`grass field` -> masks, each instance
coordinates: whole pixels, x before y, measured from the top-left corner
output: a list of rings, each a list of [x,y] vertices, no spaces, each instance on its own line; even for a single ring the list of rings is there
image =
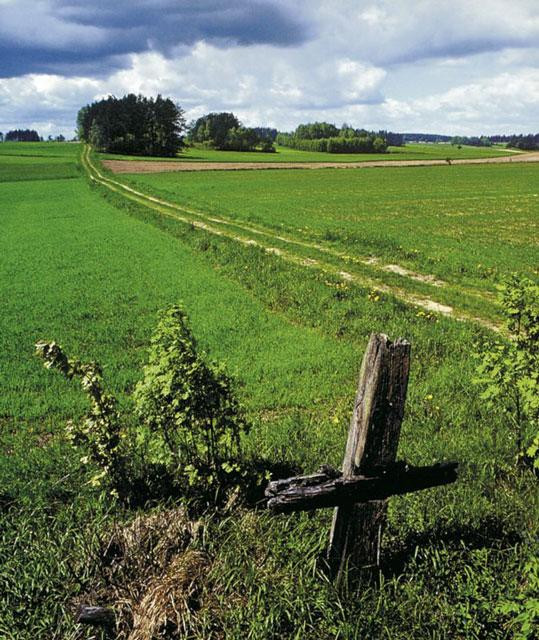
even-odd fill
[[[71,178],[80,176],[75,160],[79,152],[79,145],[67,143],[9,143],[0,143],[0,182],[4,182],[22,180],[26,181],[31,180]]]
[[[192,638],[343,638],[510,638],[510,617],[495,608],[503,598],[517,598],[527,587],[518,579],[538,534],[538,500],[534,476],[514,470],[514,443],[503,414],[486,410],[473,384],[474,360],[469,356],[484,327],[420,312],[389,291],[372,296],[372,287],[338,276],[340,256],[325,254],[329,267],[312,269],[224,235],[212,234],[123,195],[88,181],[69,145],[45,145],[27,173],[20,160],[33,146],[20,144],[20,154],[0,154],[0,203],[3,233],[0,237],[1,336],[0,369],[0,636],[10,639],[91,637],[72,623],[71,605],[101,579],[97,550],[113,522],[123,523],[135,517],[87,485],[88,474],[62,436],[65,419],[81,415],[85,404],[77,390],[43,368],[31,353],[37,338],[57,339],[72,354],[102,362],[106,381],[128,408],[158,309],[182,300],[201,345],[238,377],[253,429],[245,445],[247,456],[258,455],[311,472],[323,463],[340,464],[361,355],[372,330],[407,337],[413,345],[412,372],[399,456],[419,465],[452,458],[462,463],[458,484],[391,500],[380,581],[357,592],[337,592],[317,571],[316,562],[326,543],[331,513],[273,517],[260,510],[237,508],[222,519],[205,518],[205,534],[193,545],[207,554],[211,564],[199,598],[199,609],[186,620]],[[425,169],[351,172],[279,172],[129,177],[130,184],[215,216],[303,239],[353,257],[374,256],[442,277],[453,286],[488,293],[508,267],[536,277],[537,254],[528,231],[536,220],[537,202],[533,195],[534,167]],[[380,270],[364,275],[393,288],[403,277]],[[488,216],[504,228],[496,235],[484,221]],[[58,155],[71,169],[54,175]],[[302,260],[319,249],[294,247]],[[486,317],[498,318],[481,302]],[[466,220],[471,233],[458,234]],[[362,265],[348,260],[349,270]]]
[[[357,162],[375,160],[409,160],[473,158],[494,157],[510,155],[510,151],[497,147],[485,148],[466,146],[459,147],[446,144],[414,144],[410,143],[402,147],[390,147],[388,153],[370,154],[339,154],[303,151],[277,146],[275,153],[222,151],[200,148],[189,148],[178,155],[178,159],[196,162]],[[126,156],[115,154],[103,154],[102,159],[138,159],[133,156]],[[162,158],[154,158],[140,157],[141,160],[165,160]]]
[[[292,248],[295,253],[309,259],[323,258],[374,287],[385,286],[403,290],[411,295],[428,297],[469,314],[496,321],[498,311],[492,301],[498,283],[514,270],[533,278],[538,276],[539,253],[537,247],[539,196],[537,185],[537,166],[478,165],[474,166],[387,168],[362,171],[263,171],[251,175],[241,172],[170,173],[123,176],[123,182],[188,210],[202,212],[204,220],[214,223],[217,217],[243,237],[264,241],[282,249]]]

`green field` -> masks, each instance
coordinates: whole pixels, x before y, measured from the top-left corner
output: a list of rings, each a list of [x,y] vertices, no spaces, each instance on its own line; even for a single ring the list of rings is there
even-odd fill
[[[228,227],[242,236],[272,244],[308,258],[328,261],[373,286],[388,286],[419,296],[426,296],[460,311],[492,320],[497,318],[497,308],[491,303],[497,284],[511,272],[518,271],[532,278],[537,276],[538,255],[537,245],[539,202],[536,166],[477,165],[473,166],[388,168],[359,171],[266,171],[249,174],[239,171],[126,175],[121,180],[140,191],[147,192],[192,211],[201,212],[201,219],[219,218],[234,225]],[[394,273],[400,266],[410,273]]]
[[[410,143],[402,147],[390,147],[388,153],[340,154],[303,151],[277,146],[276,153],[221,151],[202,148],[189,148],[179,154],[177,159],[196,162],[356,162],[378,160],[445,160],[445,159],[495,157],[509,155],[513,152],[497,147],[486,148],[467,146],[458,147],[447,144],[416,144]],[[134,160],[138,159],[159,161],[168,160],[174,160],[174,158],[160,158],[128,156],[112,154],[101,154],[102,159],[125,159]]]
[[[13,143],[9,142],[0,144],[0,182],[8,182],[8,181],[71,178],[80,176],[75,160],[79,152],[79,145],[67,143]]]
[[[182,300],[200,344],[242,382],[240,393],[254,427],[245,443],[245,456],[261,456],[311,473],[323,463],[340,465],[361,357],[371,331],[409,338],[412,344],[412,371],[399,457],[421,465],[454,458],[462,463],[459,483],[391,500],[379,582],[355,591],[337,592],[316,569],[326,542],[332,514],[277,516],[239,505],[223,518],[202,516],[206,532],[192,544],[208,556],[211,565],[199,596],[199,608],[185,621],[191,638],[316,639],[509,638],[511,617],[495,608],[500,601],[527,592],[520,578],[539,531],[537,483],[531,472],[514,470],[515,444],[503,413],[487,409],[472,382],[475,364],[470,355],[478,338],[489,332],[479,324],[422,312],[422,308],[406,302],[406,296],[437,297],[462,312],[496,323],[500,320],[490,296],[503,274],[515,270],[537,279],[537,248],[532,239],[538,211],[537,182],[539,166],[407,168],[360,171],[280,171],[129,176],[121,180],[180,206],[160,205],[139,196],[131,198],[108,178],[100,184],[86,180],[87,162],[79,166],[73,145],[17,145],[16,152],[0,154],[1,267],[0,361],[0,637],[10,640],[93,637],[73,625],[72,608],[103,582],[98,551],[114,523],[124,523],[135,516],[87,485],[89,475],[63,436],[64,420],[81,415],[86,405],[78,390],[44,368],[32,354],[36,339],[56,339],[71,354],[101,362],[108,385],[130,406],[129,394],[138,378],[158,309]],[[443,279],[448,284],[437,286],[381,269],[391,263]],[[192,225],[211,218],[219,236]],[[358,278],[343,281],[341,266]],[[259,241],[259,246],[237,242],[237,237]],[[359,259],[374,257],[381,261],[368,266]],[[282,257],[265,249],[280,248]]]

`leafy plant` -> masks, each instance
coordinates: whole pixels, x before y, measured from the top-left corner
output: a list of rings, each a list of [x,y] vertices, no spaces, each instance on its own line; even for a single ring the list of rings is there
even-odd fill
[[[126,461],[121,451],[121,422],[116,399],[104,390],[101,369],[97,363],[85,364],[76,359],[69,359],[58,344],[54,342],[39,341],[36,345],[36,354],[43,359],[46,368],[58,370],[68,379],[78,378],[91,403],[90,410],[81,422],[68,421],[66,429],[67,437],[74,446],[83,447],[88,454],[80,458],[85,465],[92,461],[99,467],[100,471],[92,477],[91,482],[94,486],[99,486],[105,478],[110,482],[116,495],[123,482]]]
[[[234,394],[232,382],[222,368],[206,361],[206,354],[197,352],[197,344],[188,324],[187,316],[179,306],[175,305],[161,313],[160,322],[152,338],[148,362],[144,369],[144,379],[137,385],[134,396],[136,405],[136,412],[142,425],[146,426],[152,436],[159,438],[164,445],[164,462],[168,465],[172,464],[177,473],[188,478],[190,484],[215,485],[226,475],[239,470],[237,462],[240,451],[240,436],[248,429],[240,406]]]
[[[477,355],[479,361],[474,382],[483,386],[484,390],[481,396],[489,406],[495,407],[501,404],[512,426],[515,435],[518,455],[527,454],[534,462],[535,469],[539,468],[539,286],[528,279],[514,275],[500,288],[501,294],[500,299],[510,336],[508,340],[485,340],[481,345],[480,351]]]
[[[248,430],[241,407],[234,394],[232,381],[220,366],[205,361],[205,354],[197,352],[196,342],[188,325],[187,316],[178,305],[163,311],[151,344],[148,364],[144,367],[144,377],[135,390],[135,414],[140,420],[133,429],[130,415],[120,415],[116,399],[104,390],[101,369],[96,363],[83,364],[78,360],[68,358],[57,343],[41,341],[36,344],[36,352],[45,362],[46,368],[58,370],[68,379],[78,378],[91,403],[90,410],[81,422],[68,421],[66,430],[69,442],[85,451],[80,461],[86,464],[94,463],[99,470],[90,481],[95,486],[107,485],[117,497],[127,500],[133,498],[130,494],[155,481],[155,472],[165,472],[175,485],[182,485],[184,480],[197,492],[227,484],[227,479],[241,471],[238,461],[240,453],[240,436]]]
[[[539,558],[533,555],[525,565],[519,592],[514,598],[501,601],[496,608],[498,612],[512,616],[512,620],[510,626],[513,632],[512,637],[516,640],[528,640],[536,637],[536,633],[539,626]]]

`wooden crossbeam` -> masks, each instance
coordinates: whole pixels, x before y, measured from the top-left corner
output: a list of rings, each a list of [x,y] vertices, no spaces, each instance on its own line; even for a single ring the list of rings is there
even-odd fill
[[[400,338],[392,342],[385,334],[372,334],[363,357],[356,396],[342,469],[344,478],[348,478],[372,468],[388,467],[395,462],[407,390],[410,361],[410,343]],[[345,567],[359,568],[379,565],[381,536],[387,510],[387,500],[382,500],[337,507],[334,514],[327,557],[330,569],[337,582],[339,582]]]
[[[375,476],[358,475],[345,477],[337,471],[337,474],[319,473],[308,476],[300,476],[269,483],[265,493],[268,498],[268,507],[277,513],[288,513],[296,511],[306,511],[321,508],[350,506],[360,503],[384,500],[394,495],[399,495],[454,482],[457,478],[458,463],[452,462],[423,467],[413,467],[405,463],[391,467]]]
[[[266,493],[269,508],[279,513],[335,507],[327,555],[329,569],[336,582],[340,581],[346,569],[359,570],[379,565],[381,537],[387,511],[387,501],[391,496],[452,483],[457,479],[457,462],[452,462],[425,467],[413,467],[403,462],[395,463],[404,411],[410,364],[410,344],[401,338],[392,343],[385,334],[372,334],[362,361],[356,398],[341,472],[325,467],[315,474],[279,480],[269,483]]]

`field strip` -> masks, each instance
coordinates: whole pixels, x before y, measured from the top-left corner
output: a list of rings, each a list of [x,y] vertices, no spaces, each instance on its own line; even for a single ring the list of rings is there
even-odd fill
[[[257,246],[290,262],[309,268],[315,268],[339,277],[344,280],[396,296],[406,302],[431,312],[439,313],[459,320],[476,322],[492,330],[499,331],[498,327],[487,319],[455,311],[451,306],[442,304],[426,296],[417,295],[399,287],[388,285],[364,274],[351,273],[333,264],[299,255],[284,249],[266,244],[262,241],[239,235],[235,231],[216,228],[215,224],[236,228],[244,232],[267,236],[271,239],[312,249],[344,258],[343,254],[315,244],[289,238],[203,214],[136,190],[120,182],[111,179],[102,174],[90,159],[90,147],[86,146],[81,157],[83,166],[87,171],[91,180],[102,185],[126,198],[150,208],[164,215],[218,236],[225,237],[249,246]],[[414,275],[423,282],[432,276],[421,276],[396,265],[386,265],[385,271],[409,276]],[[376,264],[376,259],[365,259],[366,264]],[[434,286],[442,286],[441,281],[429,282]],[[195,219],[191,216],[195,216],[203,219]]]
[[[182,212],[194,215],[204,220],[238,229],[244,232],[265,236],[274,241],[277,240],[286,244],[291,244],[317,252],[321,252],[343,261],[347,264],[361,265],[371,272],[377,272],[381,271],[395,274],[422,283],[437,287],[452,286],[446,282],[432,275],[419,273],[395,264],[383,264],[379,258],[371,256],[367,257],[351,256],[341,251],[312,242],[303,241],[293,237],[288,236],[251,222],[231,220],[226,218],[222,218],[193,209],[185,205],[181,205],[160,199],[135,190],[121,182],[116,181],[103,175],[98,174],[104,179],[124,189],[133,193]],[[493,299],[492,294],[460,285],[458,290],[472,297],[489,301]],[[94,170],[98,171],[94,165]]]
[[[144,173],[190,171],[233,170],[290,169],[321,169],[336,168],[340,169],[361,168],[438,166],[473,164],[487,164],[539,162],[539,152],[519,153],[512,155],[481,158],[469,158],[451,159],[449,164],[446,160],[438,159],[410,160],[386,160],[351,162],[203,162],[169,161],[165,162],[136,160],[103,160],[103,165],[114,173]]]

